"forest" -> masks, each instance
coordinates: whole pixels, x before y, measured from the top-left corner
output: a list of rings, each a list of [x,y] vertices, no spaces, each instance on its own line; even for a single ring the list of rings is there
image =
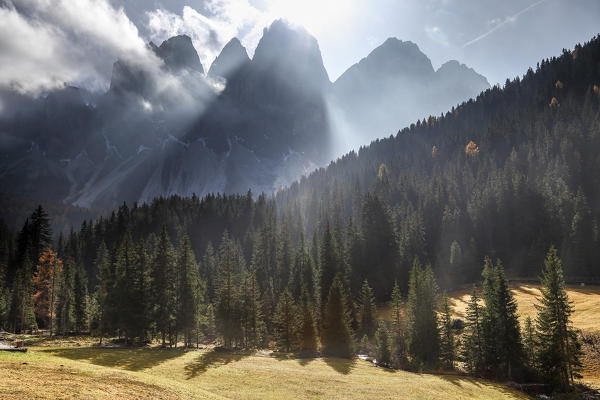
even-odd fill
[[[49,216],[40,205],[16,232],[2,223],[0,232],[0,326],[14,332],[42,329],[58,334],[89,332],[102,339],[116,337],[131,346],[158,340],[165,346],[195,346],[200,340],[217,339],[224,349],[277,347],[282,351],[305,351],[345,357],[375,350],[379,364],[420,371],[454,367],[458,360],[478,376],[524,380],[543,379],[564,390],[572,385],[580,366],[577,334],[567,323],[572,309],[564,292],[565,281],[594,283],[600,276],[593,263],[599,256],[600,181],[600,37],[541,63],[523,76],[496,87],[438,117],[433,116],[347,155],[272,196],[248,194],[158,198],[148,204],[125,204],[108,215],[89,220],[67,233],[52,234]],[[538,318],[520,327],[507,278],[535,278],[541,275],[543,291]],[[475,283],[466,321],[452,319],[444,290]],[[391,303],[394,322],[377,324],[376,307]]]

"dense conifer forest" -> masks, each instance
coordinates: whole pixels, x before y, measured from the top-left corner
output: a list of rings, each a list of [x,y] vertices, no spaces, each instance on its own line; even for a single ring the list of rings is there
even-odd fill
[[[39,206],[16,233],[0,225],[0,326],[15,332],[42,327],[58,334],[88,331],[100,337],[121,337],[128,345],[141,345],[154,338],[175,347],[181,338],[188,347],[206,339],[217,339],[224,348],[259,348],[275,345],[283,351],[304,351],[346,357],[376,345],[380,363],[415,370],[453,367],[458,359],[475,375],[514,379],[543,378],[557,387],[569,388],[579,368],[578,338],[567,322],[571,309],[564,295],[564,281],[596,281],[600,275],[595,263],[599,256],[600,180],[600,41],[599,37],[538,65],[523,76],[496,87],[438,117],[433,116],[341,158],[271,197],[255,194],[157,198],[149,204],[125,204],[107,216],[89,220],[65,235],[52,236],[48,214]],[[536,323],[522,334],[506,277],[538,277],[542,268],[543,300]],[[440,290],[476,283],[466,321],[453,321]],[[391,301],[394,323],[377,325],[376,307]],[[459,347],[454,336],[460,329],[463,337]]]

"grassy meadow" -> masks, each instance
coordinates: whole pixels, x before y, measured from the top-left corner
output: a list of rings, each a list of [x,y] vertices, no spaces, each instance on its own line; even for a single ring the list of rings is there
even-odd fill
[[[29,347],[28,353],[0,352],[0,398],[13,400],[29,398],[167,399],[185,398],[194,399],[316,399],[333,398],[356,399],[388,399],[407,398],[430,399],[527,399],[523,393],[508,388],[499,383],[448,374],[421,374],[380,368],[367,361],[330,358],[297,358],[268,351],[252,353],[221,353],[207,347],[196,350],[141,348],[130,349],[97,347],[97,340],[90,338],[47,338],[29,337],[26,341]],[[600,331],[600,286],[569,287],[568,293],[575,306],[573,321],[576,327],[589,332]],[[519,285],[513,287],[521,318],[528,315],[535,316],[535,299],[540,293],[534,285]],[[595,357],[586,357],[584,382],[600,388],[600,364]],[[453,309],[456,317],[463,317],[469,291],[450,293]],[[389,315],[389,310],[381,307],[380,316],[384,318]]]

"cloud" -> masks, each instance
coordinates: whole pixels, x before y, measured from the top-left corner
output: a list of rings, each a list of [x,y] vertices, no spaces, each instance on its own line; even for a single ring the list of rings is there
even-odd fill
[[[136,27],[127,17],[122,8],[116,9],[105,0],[17,0],[0,3],[0,83],[0,87],[13,89],[22,93],[35,94],[61,86],[65,84],[80,84],[97,89],[106,87],[113,60],[120,58],[155,67],[159,66],[159,61],[147,48]]]
[[[425,25],[425,31],[428,37],[433,41],[444,46],[448,46],[449,44],[447,36],[441,28],[437,26],[431,26],[427,25],[426,27]]]
[[[160,44],[160,42],[174,35],[185,34],[190,35],[203,65],[207,71],[212,62],[227,42],[234,37],[238,37],[242,43],[251,53],[256,46],[262,34],[262,29],[268,25],[273,18],[266,13],[254,7],[246,0],[208,0],[204,6],[204,14],[189,6],[184,6],[180,15],[163,9],[158,9],[146,12],[148,19],[148,28],[150,39]]]
[[[534,3],[533,3],[516,13],[512,15],[507,17],[503,20],[496,18],[489,22],[495,26],[483,34],[469,41],[462,46],[464,48],[469,46],[485,38],[507,24],[516,22],[519,17],[523,14],[543,3],[544,3],[548,0],[540,0]]]

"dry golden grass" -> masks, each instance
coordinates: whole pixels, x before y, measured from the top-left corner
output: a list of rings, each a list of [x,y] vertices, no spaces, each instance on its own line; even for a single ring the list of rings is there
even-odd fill
[[[303,359],[273,356],[267,353],[249,354],[226,354],[207,350],[195,351],[148,349],[112,349],[84,347],[30,348],[28,353],[0,353],[0,398],[14,399],[35,398],[112,398],[128,399],[215,398],[246,399],[391,399],[404,398],[437,399],[523,399],[527,396],[496,383],[459,376],[423,374],[385,370],[365,361],[321,358]]]
[[[567,293],[574,306],[574,312],[572,315],[572,321],[575,328],[585,330],[600,330],[600,286],[567,286]],[[521,284],[517,285],[511,285],[513,294],[518,304],[518,313],[522,321],[528,316],[535,320],[537,313],[535,306],[537,302],[536,298],[540,296],[539,285]],[[449,294],[451,304],[456,316],[463,318],[470,295],[470,290],[454,292]]]

